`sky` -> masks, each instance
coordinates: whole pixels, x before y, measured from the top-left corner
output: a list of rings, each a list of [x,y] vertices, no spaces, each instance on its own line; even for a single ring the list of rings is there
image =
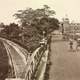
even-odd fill
[[[12,16],[19,10],[22,10],[28,8],[26,7],[30,7],[34,9],[39,8],[40,8],[44,5],[47,5],[51,7],[51,9],[55,10],[56,14],[55,17],[60,20],[61,22],[62,18],[66,17],[67,14],[67,17],[71,20],[69,21],[78,22],[79,24],[80,20],[80,8],[79,10],[80,6],[80,0],[0,0],[0,22],[2,22],[6,24],[8,24],[12,22],[16,22],[15,17]]]

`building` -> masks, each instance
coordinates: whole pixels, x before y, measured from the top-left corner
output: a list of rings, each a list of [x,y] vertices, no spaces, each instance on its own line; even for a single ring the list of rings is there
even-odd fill
[[[78,33],[80,33],[80,23],[72,23],[69,21],[69,17],[68,19],[67,17],[63,19],[61,23],[60,21],[60,30],[63,34],[68,36],[73,35],[73,36]]]

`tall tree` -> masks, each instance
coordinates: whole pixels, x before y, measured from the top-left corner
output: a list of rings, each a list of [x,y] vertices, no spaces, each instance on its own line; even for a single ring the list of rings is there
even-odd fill
[[[30,24],[35,20],[33,19],[40,19],[44,17],[47,17],[52,16],[56,13],[55,12],[54,10],[50,10],[50,7],[48,5],[44,5],[43,8],[34,10],[32,8],[28,8],[25,10],[20,10],[16,13],[13,15],[17,18],[15,19],[19,19],[19,21],[22,25],[27,24],[31,25]]]
[[[58,29],[57,25],[58,27],[58,20],[54,18],[55,12],[53,9],[52,11],[48,5],[45,5],[41,8],[35,9],[35,10],[31,8],[28,8],[24,10],[18,10],[18,12],[13,15],[17,18],[15,19],[18,19],[22,27],[22,31],[21,36],[22,34],[22,40],[24,40],[20,42],[27,46],[29,50],[33,51],[34,49],[32,48],[37,48],[35,47],[39,45],[39,43],[43,37],[43,35],[42,37],[43,32],[46,32],[46,34],[51,32],[52,30],[57,29]]]
[[[41,32],[43,32],[44,29],[46,32],[49,32],[47,30],[52,29],[55,30],[57,28],[58,29],[57,25],[58,26],[58,20],[54,18],[54,15],[55,15],[55,11],[50,9],[50,7],[48,5],[44,5],[43,8],[38,8],[38,9],[35,9],[35,10],[31,8],[28,8],[26,10],[20,10],[16,14],[13,15],[16,17],[16,19],[19,19],[19,21],[22,24],[22,27],[29,25],[30,26],[31,25],[31,26],[35,26],[38,30],[40,30],[39,32],[41,33]],[[50,27],[51,25],[53,25],[53,28]],[[53,17],[51,18],[51,17]],[[52,19],[50,20],[50,19]],[[51,20],[52,20],[52,21]],[[53,23],[53,24],[52,24]]]

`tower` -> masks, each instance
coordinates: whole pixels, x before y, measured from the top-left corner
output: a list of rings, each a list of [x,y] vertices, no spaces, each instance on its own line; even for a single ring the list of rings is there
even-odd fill
[[[70,22],[69,24],[69,19],[67,15],[65,16],[67,17],[63,18],[63,22],[64,34],[68,33],[69,31],[70,26],[69,28],[69,26]]]

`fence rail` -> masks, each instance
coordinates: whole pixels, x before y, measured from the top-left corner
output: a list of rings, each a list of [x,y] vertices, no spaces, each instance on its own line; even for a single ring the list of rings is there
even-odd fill
[[[47,40],[43,39],[45,40],[41,42],[41,46],[38,47],[32,54],[33,55],[29,55],[28,53],[28,57],[26,65],[22,72],[20,77],[18,78],[19,77],[15,78],[7,78],[4,80],[39,80],[37,78],[37,76],[38,78],[37,73],[40,73],[38,71],[42,72],[39,70],[41,65],[42,65],[42,62],[45,63],[45,61],[47,58],[45,57],[47,57],[45,52],[47,52],[47,54],[48,54],[47,50],[48,52],[48,47]],[[9,43],[11,46],[11,44],[15,46],[17,45],[14,45],[14,43],[10,41]],[[6,41],[8,40],[2,39]],[[23,50],[25,49],[21,49]],[[25,51],[21,51],[23,52]],[[25,55],[25,54],[24,53],[24,55]],[[45,59],[45,60],[44,61],[44,59]],[[17,74],[16,73],[16,75],[17,75]]]

